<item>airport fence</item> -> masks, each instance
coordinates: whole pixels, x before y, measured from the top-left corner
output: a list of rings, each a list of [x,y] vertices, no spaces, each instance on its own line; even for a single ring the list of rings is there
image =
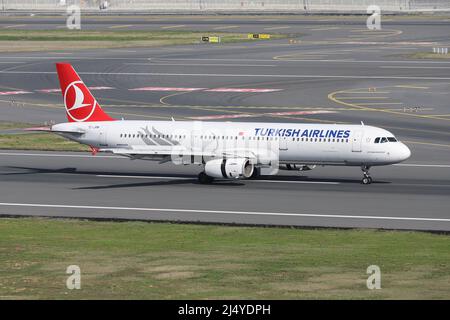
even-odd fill
[[[343,13],[347,12],[364,13],[369,5],[378,5],[383,11],[396,12],[417,12],[450,11],[450,0],[444,0],[259,0],[255,1],[243,0],[121,0],[0,0],[1,10],[24,10],[63,11],[68,5],[77,5],[86,10],[100,10],[101,6],[107,9],[102,11],[119,11],[179,13],[227,12],[244,13],[260,12],[301,13],[315,12],[334,13]]]

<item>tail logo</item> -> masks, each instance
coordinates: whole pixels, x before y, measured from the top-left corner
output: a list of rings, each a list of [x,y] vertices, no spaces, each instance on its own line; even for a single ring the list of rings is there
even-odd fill
[[[69,117],[73,120],[77,122],[81,122],[85,121],[91,117],[94,112],[97,105],[96,100],[92,96],[82,81],[74,81],[68,85],[65,91],[64,96],[64,101],[66,110]]]

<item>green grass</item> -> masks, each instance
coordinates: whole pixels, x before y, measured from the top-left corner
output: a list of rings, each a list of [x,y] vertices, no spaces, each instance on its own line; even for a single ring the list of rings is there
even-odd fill
[[[17,129],[25,128],[35,126],[35,125],[23,123],[9,122],[0,121],[0,130],[4,130]]]
[[[450,236],[429,233],[361,230],[305,230],[281,228],[261,228],[187,225],[137,222],[99,222],[72,220],[53,220],[33,218],[9,219],[0,219],[0,298],[83,299],[105,298],[120,299],[169,299],[248,298],[271,299],[324,298],[398,299],[402,298],[450,299]],[[366,285],[366,268],[373,264],[380,266],[382,274],[381,290],[367,290]],[[65,286],[67,265],[81,266],[81,290],[68,290]]]
[[[247,34],[241,33],[213,32],[203,32],[181,31],[168,30],[164,31],[142,31],[138,30],[130,31],[124,31],[112,30],[108,31],[64,30],[0,30],[0,41],[141,41],[145,40],[149,41],[156,40],[196,41],[198,42],[201,36],[206,35],[214,35],[221,36],[224,41],[247,40]]]
[[[88,147],[64,138],[55,134],[49,133],[20,132],[20,129],[25,128],[36,127],[36,125],[24,123],[6,122],[0,122],[0,149],[9,149],[32,150],[59,151],[89,151]],[[2,134],[1,130],[14,130],[17,129],[19,133],[12,133]]]
[[[89,151],[88,147],[61,137],[57,135],[49,133],[27,133],[25,134],[0,134],[0,149],[9,149],[32,150],[57,151]]]
[[[405,55],[403,56],[410,59],[450,59],[450,54],[440,54],[429,52],[419,52],[411,54]]]
[[[177,30],[146,31],[132,30],[128,31],[118,30],[98,31],[76,30],[21,30],[10,29],[6,30],[0,30],[0,50],[5,51],[28,51],[51,50],[73,50],[91,48],[145,47],[147,46],[180,45],[199,43],[202,36],[220,36],[222,43],[228,43],[248,41],[256,41],[247,39],[247,33],[215,32],[197,32]],[[288,38],[288,35],[278,34],[273,34],[272,39]],[[267,41],[265,40],[255,40],[258,41]]]

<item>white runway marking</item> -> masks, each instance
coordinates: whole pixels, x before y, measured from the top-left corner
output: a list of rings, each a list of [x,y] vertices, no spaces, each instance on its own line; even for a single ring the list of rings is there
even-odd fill
[[[275,30],[288,29],[292,27],[289,26],[281,26],[277,27],[272,27],[264,28],[264,30]]]
[[[450,67],[436,66],[381,66],[378,68],[396,69],[450,69]]]
[[[286,60],[280,59],[246,59],[228,58],[230,59],[222,58],[165,58],[160,60],[169,61],[268,61],[282,61],[287,62],[291,61],[298,62],[332,62],[355,63],[377,63],[386,64],[390,63],[395,64],[449,64],[450,61],[435,61],[403,60],[359,60],[337,59],[291,59],[293,60],[285,59]]]
[[[22,203],[0,203],[0,206],[9,207],[49,208],[70,209],[93,210],[127,211],[154,212],[181,213],[212,214],[248,215],[265,216],[279,216],[296,217],[323,218],[346,219],[377,220],[387,220],[410,221],[433,222],[450,222],[450,219],[440,218],[410,217],[384,216],[379,216],[345,215],[320,214],[273,212],[236,211],[220,210],[188,209],[151,208],[135,207],[96,206],[76,205],[44,204]]]
[[[96,175],[97,177],[108,178],[119,178],[138,179],[158,179],[177,180],[192,180],[196,178],[194,177],[190,178],[178,177],[158,176],[139,176],[121,175]]]
[[[430,61],[408,60],[367,60],[329,59],[299,59],[295,60],[271,59],[244,59],[231,58],[227,59],[221,58],[166,58],[162,59],[157,59],[163,61],[238,61],[261,62],[330,62],[353,63],[376,63],[385,64],[389,63],[396,64],[450,64],[450,61]],[[148,61],[152,58],[141,58],[119,57],[102,57],[70,56],[71,59],[82,60],[129,60],[136,61],[141,60]],[[0,60],[5,59],[18,59],[41,60],[49,60],[60,59],[60,56],[2,56]]]
[[[204,91],[211,92],[235,92],[240,93],[238,92],[247,93],[256,93],[275,92],[284,90],[282,89],[275,89],[257,88],[217,88],[213,89],[208,89]]]
[[[244,180],[247,182],[266,183],[275,183],[302,184],[318,184],[333,185],[337,185],[341,183],[337,182],[319,181],[292,181],[274,180]]]
[[[162,26],[161,29],[168,29],[179,28],[187,26],[185,25],[173,25],[171,26]]]
[[[272,78],[315,78],[358,79],[388,79],[411,80],[450,80],[450,77],[409,76],[383,76],[347,75],[312,75],[290,74],[235,74],[213,73],[157,73],[135,72],[79,72],[80,75],[105,75],[103,76],[111,75],[134,76],[155,76],[198,77],[239,77]],[[0,71],[3,74],[56,74],[56,72],[22,71]]]
[[[240,27],[237,25],[233,25],[235,26],[221,26],[213,28],[215,30],[223,30],[236,28]]]
[[[394,166],[412,167],[423,167],[440,168],[450,168],[450,165],[442,164],[394,164]]]
[[[124,63],[124,65],[129,65],[150,66],[194,66],[211,67],[209,66],[216,67],[275,67],[278,65],[270,64],[260,65],[250,64],[212,64],[192,63],[182,64],[164,63],[160,63],[154,62],[156,63]],[[4,62],[7,63],[9,62]]]

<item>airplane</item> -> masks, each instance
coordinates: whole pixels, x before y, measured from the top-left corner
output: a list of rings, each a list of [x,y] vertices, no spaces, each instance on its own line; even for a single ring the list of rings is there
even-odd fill
[[[384,129],[368,125],[326,124],[242,122],[184,121],[158,121],[120,120],[110,117],[101,107],[72,66],[68,63],[57,63],[56,67],[68,121],[35,130],[51,132],[82,144],[89,145],[94,156],[97,152],[106,152],[134,159],[158,161],[164,163],[171,161],[177,164],[194,164],[202,166],[203,170],[198,176],[198,181],[203,184],[210,184],[216,179],[251,179],[264,174],[278,174],[278,169],[303,171],[312,169],[316,166],[351,166],[360,167],[363,173],[362,184],[367,185],[373,182],[368,170],[373,166],[383,166],[401,162],[409,158],[411,154],[410,149],[390,132]]]

